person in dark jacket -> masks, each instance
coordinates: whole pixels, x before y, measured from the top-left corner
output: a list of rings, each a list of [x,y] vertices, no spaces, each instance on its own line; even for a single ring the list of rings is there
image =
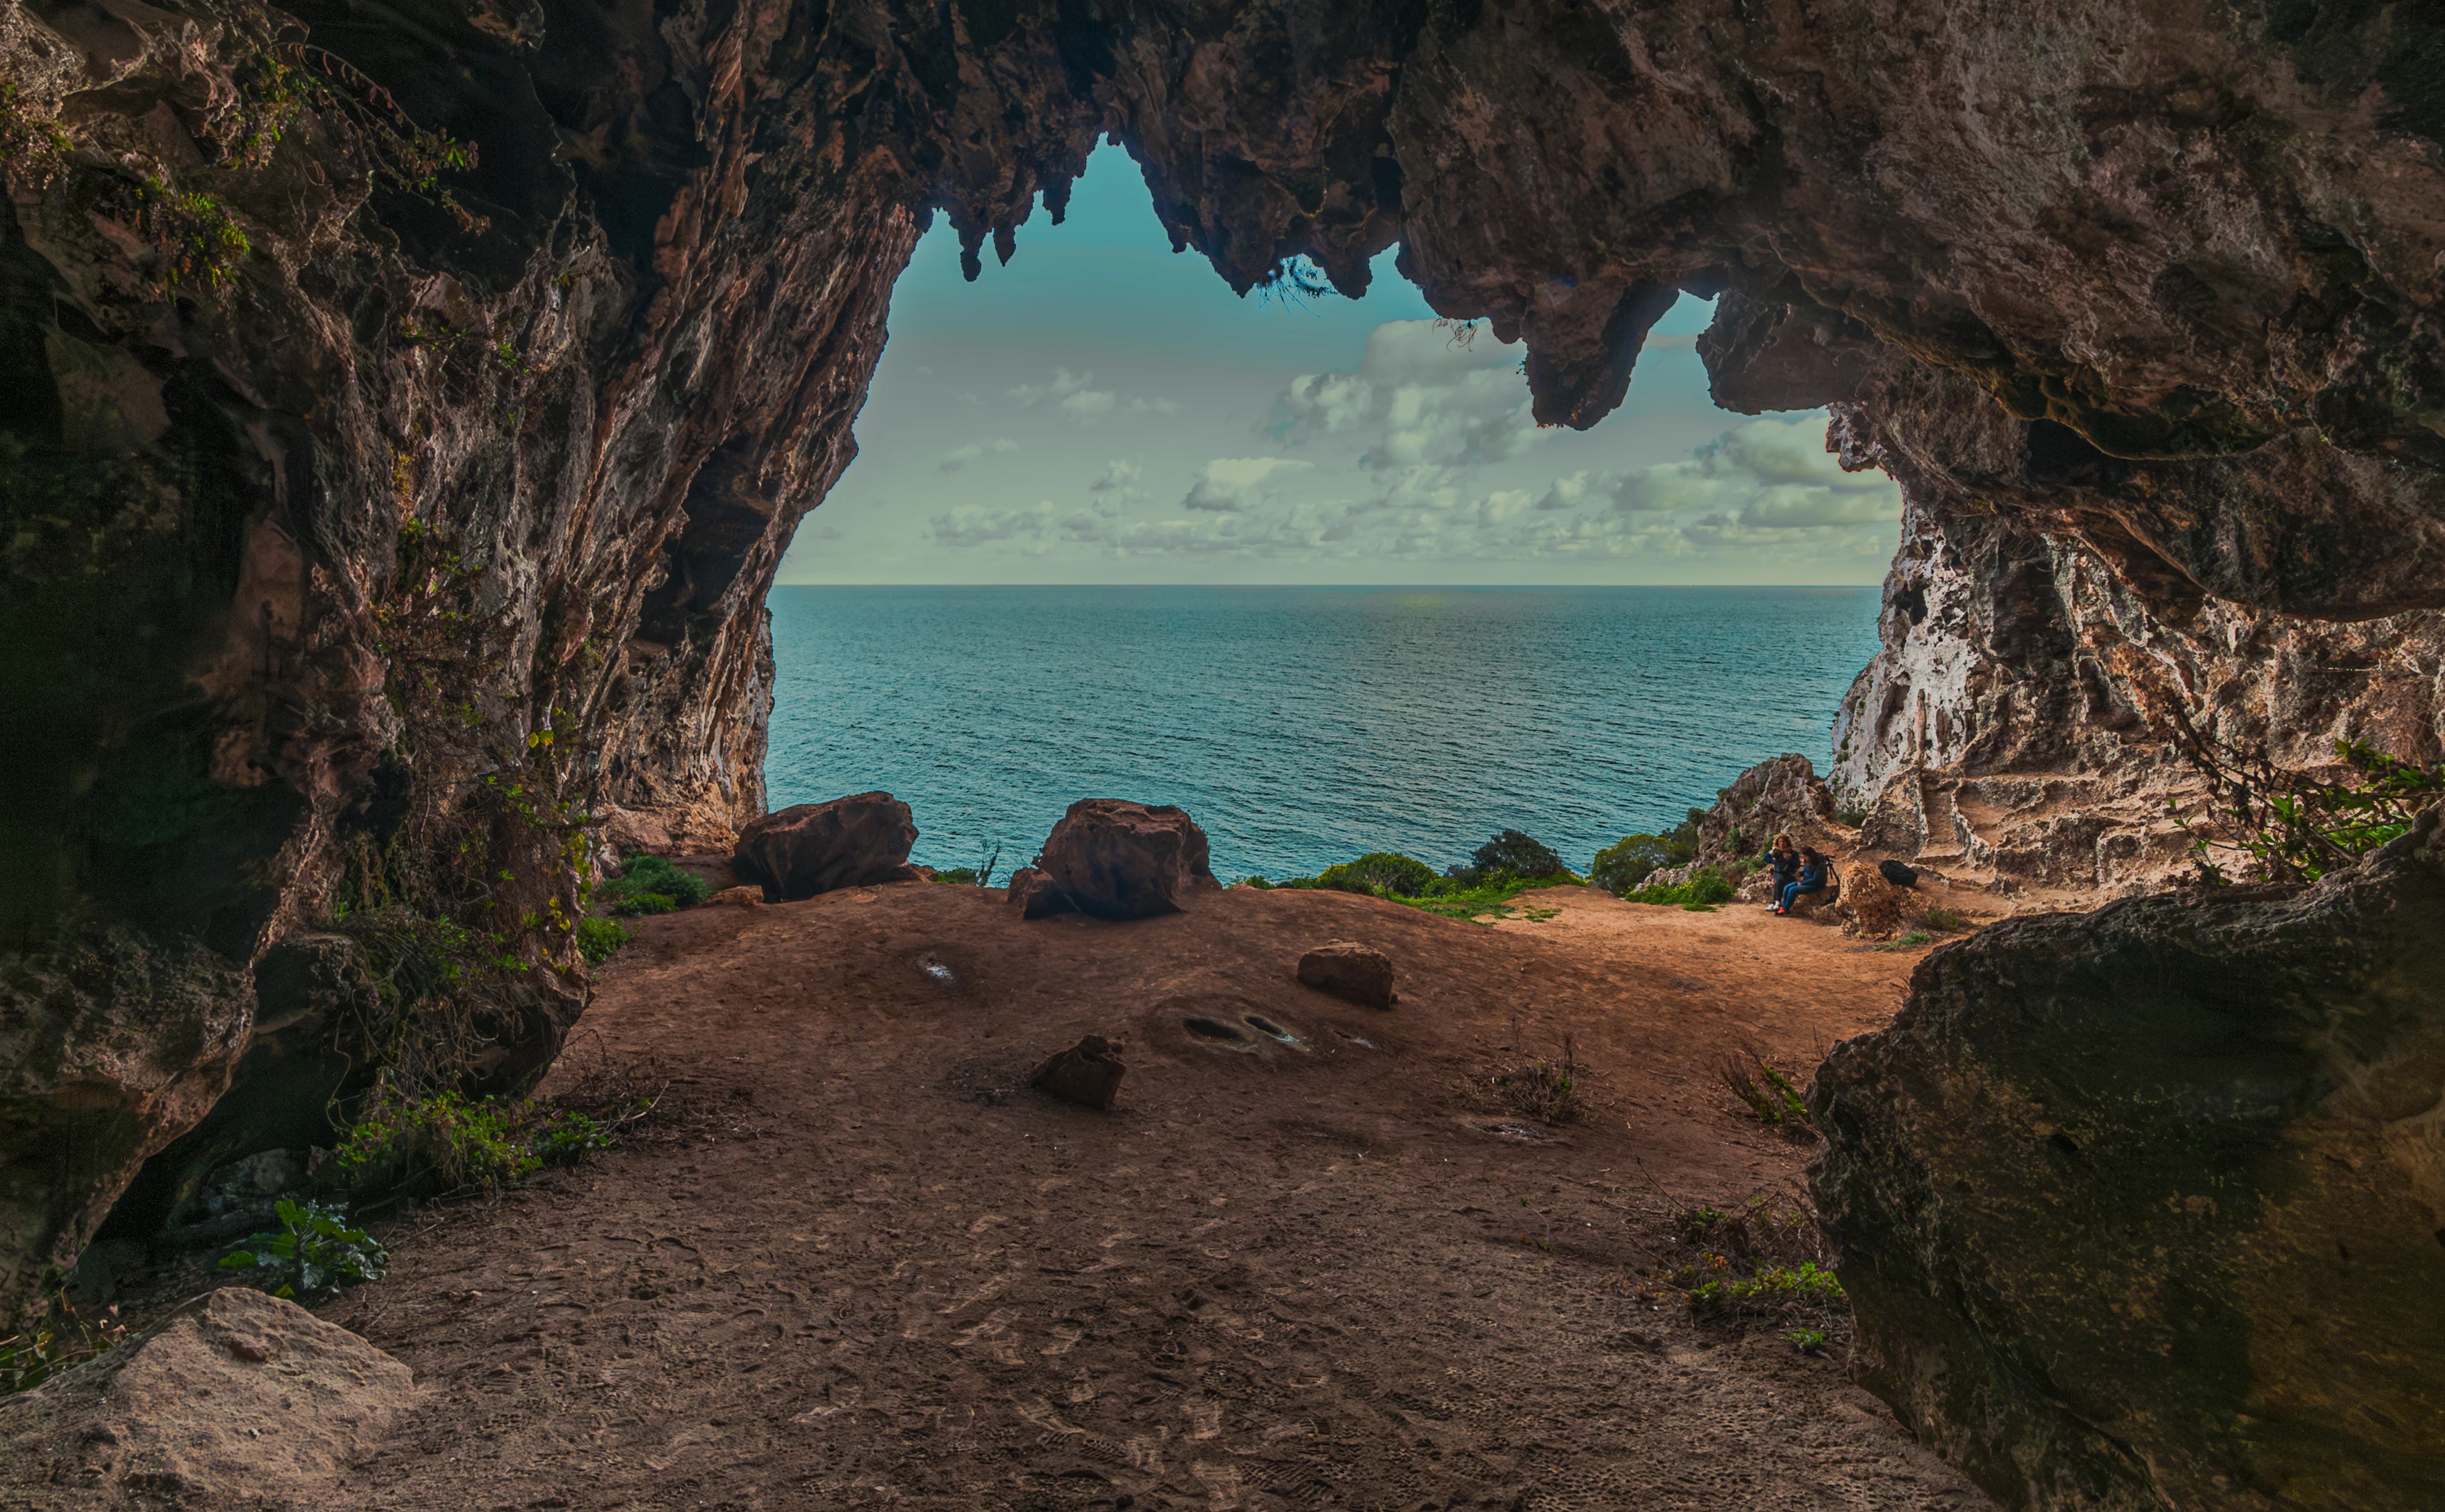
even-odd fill
[[[1794,847],[1788,833],[1779,833],[1774,836],[1769,849],[1760,859],[1760,864],[1770,868],[1773,885],[1767,905],[1778,913],[1782,911],[1781,901],[1786,887],[1796,881],[1801,863],[1801,855]]]
[[[1795,880],[1783,887],[1780,894],[1780,902],[1775,911],[1779,915],[1787,915],[1799,895],[1824,890],[1829,859],[1814,849],[1803,848],[1800,854],[1801,865]]]

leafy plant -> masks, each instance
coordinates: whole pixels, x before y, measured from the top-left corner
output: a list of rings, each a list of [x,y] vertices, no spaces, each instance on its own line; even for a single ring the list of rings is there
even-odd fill
[[[129,1332],[112,1308],[96,1320],[85,1320],[62,1293],[56,1297],[43,1320],[15,1335],[0,1338],[0,1395],[34,1388],[58,1371],[102,1354],[124,1341]]]
[[[1475,851],[1470,864],[1464,868],[1453,868],[1446,875],[1453,880],[1473,883],[1515,878],[1530,880],[1570,876],[1567,868],[1553,850],[1516,829],[1504,829]]]
[[[284,1229],[253,1235],[247,1242],[255,1247],[234,1251],[220,1260],[222,1268],[251,1271],[249,1282],[278,1297],[309,1299],[345,1286],[380,1279],[386,1270],[387,1251],[368,1231],[347,1225],[344,1207],[282,1199],[274,1208]]]
[[[453,1090],[423,1098],[400,1097],[386,1078],[370,1093],[357,1123],[336,1152],[337,1164],[352,1185],[374,1187],[414,1184],[437,1185],[442,1190],[500,1187],[539,1169],[543,1162],[513,1126],[513,1110],[495,1098],[470,1103]]]
[[[574,935],[581,956],[590,964],[599,965],[633,938],[633,932],[610,919],[589,917],[577,920]]]
[[[1836,1276],[1811,1260],[1804,1260],[1795,1267],[1766,1266],[1748,1277],[1720,1279],[1700,1283],[1689,1293],[1692,1313],[1708,1317],[1737,1317],[1775,1322],[1847,1304],[1847,1295]]]
[[[2334,754],[2350,775],[2331,782],[2277,768],[2263,750],[2244,752],[2222,746],[2177,719],[2176,746],[2207,781],[2211,797],[2204,812],[2193,819],[2169,801],[2173,820],[2191,839],[2192,858],[2203,882],[2219,887],[2233,881],[2214,853],[2233,852],[2256,881],[2307,883],[2407,832],[2420,812],[2445,797],[2445,764],[2424,766],[2387,756],[2361,740],[2337,740]]]
[[[625,861],[621,876],[598,884],[597,894],[609,900],[612,913],[629,916],[666,913],[703,903],[711,894],[711,887],[700,877],[660,856],[643,852],[629,855]]]
[[[1877,943],[1869,948],[1883,952],[1895,952],[1914,949],[1931,943],[1934,938],[1932,934],[1924,930],[1913,930],[1888,942]]]
[[[1795,1083],[1753,1048],[1744,1047],[1740,1052],[1720,1056],[1715,1067],[1716,1078],[1762,1121],[1773,1127],[1811,1128],[1804,1096]]]
[[[1353,861],[1329,867],[1315,878],[1316,887],[1326,889],[1412,898],[1428,895],[1440,879],[1432,868],[1405,854],[1372,851]]]
[[[1627,836],[1596,854],[1589,875],[1590,884],[1623,896],[1640,886],[1654,870],[1685,865],[1694,854],[1694,847],[1675,837],[1641,833]]]

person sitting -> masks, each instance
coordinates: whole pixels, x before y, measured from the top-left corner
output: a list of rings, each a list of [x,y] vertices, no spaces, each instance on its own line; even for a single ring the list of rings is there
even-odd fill
[[[1796,879],[1782,888],[1779,905],[1775,910],[1778,915],[1788,915],[1800,895],[1822,891],[1826,884],[1828,858],[1812,848],[1803,848],[1801,852],[1801,864]]]
[[[1770,849],[1760,859],[1760,863],[1770,869],[1773,881],[1767,906],[1781,912],[1780,903],[1784,891],[1797,878],[1802,860],[1786,832],[1774,835]]]

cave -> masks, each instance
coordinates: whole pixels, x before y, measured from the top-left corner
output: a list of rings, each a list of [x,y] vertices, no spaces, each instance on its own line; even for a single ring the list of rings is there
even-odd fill
[[[721,848],[758,816],[774,670],[764,599],[794,531],[848,466],[896,280],[924,227],[947,218],[972,269],[1017,254],[1107,134],[1129,152],[1168,235],[1241,293],[1315,271],[1353,294],[1386,250],[1436,312],[1521,343],[1539,421],[1585,429],[1620,405],[1651,326],[1685,291],[1717,301],[1700,349],[1725,409],[1832,408],[1838,455],[1898,479],[1907,505],[1875,658],[1835,727],[1837,787],[1869,799],[1859,831],[1897,857],[1977,851],[1998,873],[2124,900],[1982,936],[1930,959],[1894,1030],[1847,1044],[1820,1073],[1821,1195],[1860,1303],[1859,1374],[1924,1442],[2015,1507],[2420,1505],[2445,1494],[2445,1338],[2425,1300],[2445,1285],[2445,1003],[2433,983],[2445,859],[2435,818],[2315,887],[2173,890],[2187,843],[2162,822],[2198,739],[2316,770],[2344,737],[2436,763],[2445,630],[2445,24],[2418,6],[2328,0],[2200,7],[1668,0],[852,0],[643,7],[9,0],[1,14],[0,489],[9,518],[0,903],[0,1313],[27,1314],[122,1198],[184,1179],[145,1162],[197,1128],[269,1138],[215,1108],[243,1056],[319,1055],[280,1036],[383,1013],[326,926],[354,909],[541,921],[578,913],[586,834],[653,849]],[[562,1048],[587,990],[566,934],[533,927],[509,946],[527,969],[465,1029],[470,1085],[524,1087]]]

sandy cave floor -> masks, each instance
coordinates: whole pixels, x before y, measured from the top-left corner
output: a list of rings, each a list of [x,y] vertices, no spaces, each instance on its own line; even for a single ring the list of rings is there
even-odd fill
[[[371,1508],[1984,1508],[1991,1505],[1824,1360],[1767,1335],[1728,1335],[1633,1295],[1636,1269],[1662,1255],[1670,1209],[1794,1188],[1809,1148],[1737,1112],[1708,1069],[1728,1044],[1746,1038],[1791,1067],[1889,1017],[1918,952],[1867,952],[1833,930],[1741,906],[1696,914],[1558,888],[1521,900],[1538,912],[1485,928],[1341,893],[1231,890],[1177,916],[1131,924],[1017,920],[992,890],[915,883],[768,907],[717,906],[655,920],[602,974],[582,1031],[615,1066],[657,1063],[676,1079],[655,1134],[490,1205],[432,1209],[396,1237],[390,1279],[319,1309],[412,1366],[427,1394],[342,1500]],[[1558,1052],[1567,1032],[1586,1071],[1587,1117],[1548,1133],[1471,1092],[1494,1067]],[[1019,1085],[1029,1065],[1088,1031],[1125,1038],[1131,1071],[1111,1115],[1055,1102]],[[1340,937],[1390,953],[1402,1000],[1385,1014],[1351,1006],[1296,983],[1300,950]],[[1231,1047],[1188,1033],[1183,1019],[1256,1014],[1299,1036]]]

